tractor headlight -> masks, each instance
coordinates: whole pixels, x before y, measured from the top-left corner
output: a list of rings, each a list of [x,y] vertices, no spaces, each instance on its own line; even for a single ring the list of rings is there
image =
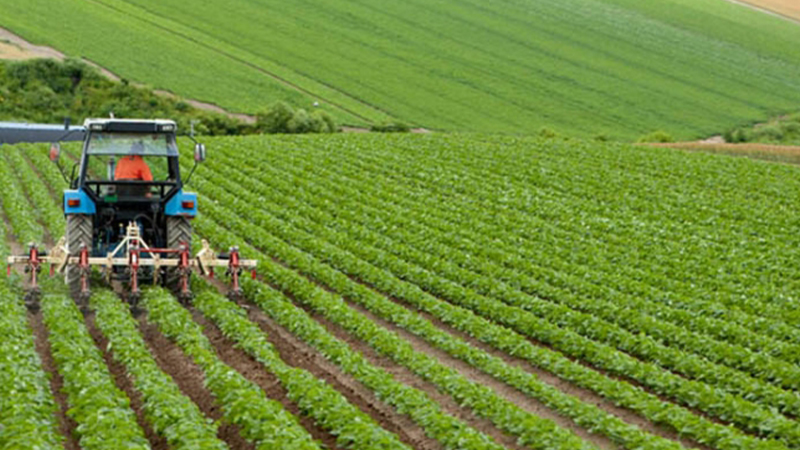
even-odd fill
[[[170,124],[161,125],[161,127],[160,128],[162,132],[174,132],[175,130],[175,125]]]
[[[105,126],[101,123],[90,124],[90,130],[95,131],[102,131],[104,127]]]

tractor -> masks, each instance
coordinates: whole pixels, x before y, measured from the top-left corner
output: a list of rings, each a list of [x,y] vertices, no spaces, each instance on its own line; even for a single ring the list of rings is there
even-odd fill
[[[46,251],[36,243],[29,244],[28,254],[8,257],[9,265],[24,265],[26,273],[30,274],[29,303],[37,303],[39,294],[37,277],[43,266],[49,263],[51,275],[57,270],[64,273],[71,295],[82,306],[89,297],[93,267],[99,267],[109,284],[117,283],[123,286],[129,303],[135,306],[140,297],[142,284],[159,284],[173,291],[184,304],[191,298],[189,278],[193,268],[202,274],[213,276],[214,267],[226,267],[232,283],[232,295],[240,294],[239,278],[244,270],[255,271],[256,261],[241,259],[237,247],[232,247],[226,254],[215,255],[205,240],[196,256],[192,254],[192,220],[198,213],[197,195],[183,189],[199,163],[206,159],[205,146],[194,140],[194,166],[185,181],[181,176],[175,122],[168,120],[127,120],[111,118],[107,119],[87,119],[82,127],[64,126],[63,135],[55,140],[52,126],[31,127],[26,125],[0,127],[0,138],[5,134],[7,142],[27,142],[58,141],[50,147],[50,159],[57,164],[70,186],[63,194],[63,207],[66,220],[65,235],[58,244]],[[79,160],[72,161],[70,176],[62,163],[61,140],[83,140],[83,149]]]

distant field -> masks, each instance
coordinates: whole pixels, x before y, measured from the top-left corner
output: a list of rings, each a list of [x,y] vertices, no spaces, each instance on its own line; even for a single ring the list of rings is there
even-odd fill
[[[190,5],[178,0],[29,0],[0,0],[0,24],[31,40],[95,62],[124,77],[241,112],[253,112],[279,98],[309,109],[316,101],[342,123],[357,125],[395,118],[432,129],[530,133],[547,126],[565,134],[631,139],[660,128],[681,139],[701,137],[794,109],[800,101],[800,26],[723,0],[666,0],[654,3],[635,0],[566,0],[557,2],[452,0],[421,1],[363,0],[307,0],[292,2],[273,0],[210,0]]]
[[[745,2],[780,14],[793,19],[800,20],[800,4],[795,0],[745,0]]]

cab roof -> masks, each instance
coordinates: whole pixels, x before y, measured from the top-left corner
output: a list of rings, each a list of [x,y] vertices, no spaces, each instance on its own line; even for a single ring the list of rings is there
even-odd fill
[[[176,123],[172,120],[160,119],[122,119],[105,118],[101,119],[85,119],[84,126],[87,131],[93,131],[145,133],[154,133],[165,132],[174,133],[177,129]]]

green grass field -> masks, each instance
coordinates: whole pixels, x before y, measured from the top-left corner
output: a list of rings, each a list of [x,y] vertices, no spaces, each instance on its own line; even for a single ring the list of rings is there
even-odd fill
[[[720,0],[672,0],[644,2],[632,0],[496,1],[461,0],[410,1],[371,0],[305,0],[287,3],[274,0],[215,0],[190,4],[176,0],[31,0],[27,2],[0,0],[0,24],[24,37],[97,62],[124,77],[240,111],[253,112],[278,99],[309,109],[315,100],[344,124],[363,124],[395,119],[434,129],[531,134],[546,126],[564,134],[631,139],[660,128],[680,139],[698,138],[795,109],[800,99],[800,48],[800,26]]]

